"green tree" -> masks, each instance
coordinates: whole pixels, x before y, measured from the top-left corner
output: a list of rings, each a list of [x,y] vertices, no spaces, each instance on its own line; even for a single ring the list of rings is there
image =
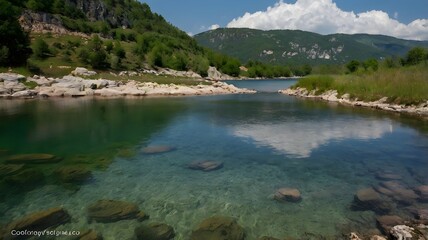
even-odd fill
[[[372,58],[367,60],[362,63],[363,66],[366,71],[370,69],[374,70],[372,71],[377,71],[379,66],[379,64],[377,60]]]
[[[34,55],[38,58],[46,58],[50,56],[51,54],[51,52],[47,43],[41,38],[37,38],[34,43],[33,47],[33,51]]]
[[[25,64],[27,59],[31,53],[30,42],[28,34],[24,32],[17,20],[20,14],[20,11],[18,7],[12,5],[9,1],[5,0],[0,0],[0,48],[2,52],[2,60],[0,64],[4,65],[18,65]]]
[[[421,47],[417,47],[413,48],[408,52],[406,56],[405,63],[407,65],[414,65],[418,64],[423,61],[427,59],[427,50]]]
[[[349,62],[346,66],[349,71],[350,72],[352,73],[357,71],[360,65],[360,62],[356,60],[353,60]]]

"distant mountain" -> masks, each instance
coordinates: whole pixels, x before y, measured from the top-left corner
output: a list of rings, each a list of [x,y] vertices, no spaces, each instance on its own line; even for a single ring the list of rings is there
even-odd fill
[[[402,56],[411,48],[417,46],[428,47],[428,41],[420,41],[404,40],[382,35],[357,34],[353,35],[343,34],[322,35],[314,33],[297,30],[275,30],[265,31],[252,29],[228,28],[222,28],[201,33],[193,37],[202,45],[237,58],[244,62],[251,60],[256,60],[267,63],[278,64],[331,64],[344,63],[354,59],[363,60],[370,58],[374,58],[378,59],[390,56]]]

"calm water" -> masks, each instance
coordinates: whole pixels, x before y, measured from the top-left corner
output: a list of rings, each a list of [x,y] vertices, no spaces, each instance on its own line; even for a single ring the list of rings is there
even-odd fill
[[[204,219],[214,215],[235,216],[250,240],[266,235],[279,238],[309,236],[322,236],[332,239],[349,230],[369,231],[375,229],[375,214],[370,211],[351,211],[349,207],[357,190],[378,184],[375,174],[384,169],[402,176],[401,183],[409,188],[428,183],[428,123],[420,120],[381,112],[295,98],[274,93],[259,93],[250,95],[130,99],[90,99],[86,98],[27,101],[0,100],[0,159],[12,154],[41,152],[54,154],[64,158],[60,163],[32,165],[23,167],[44,173],[44,180],[39,183],[29,182],[12,185],[4,180],[0,185],[0,226],[31,212],[63,205],[73,217],[73,222],[58,228],[69,230],[94,228],[107,239],[132,239],[134,228],[140,224],[135,220],[126,220],[114,223],[87,223],[86,206],[100,199],[112,199],[133,202],[150,215],[150,221],[166,223],[174,227],[177,234],[176,239],[188,239],[192,230]],[[64,165],[84,167],[92,171],[94,178],[78,186],[60,183],[54,176],[55,169]],[[298,203],[280,203],[271,199],[274,192],[280,187],[294,187],[300,190],[303,200]],[[224,162],[224,168],[211,172],[204,172],[187,169],[186,165],[196,160],[212,160]],[[176,151],[153,155],[143,154],[141,149],[149,145],[167,145],[176,147]],[[271,92],[282,88],[279,80],[261,88]],[[404,206],[399,206],[392,212],[406,218],[411,215]],[[257,89],[263,82],[252,81],[239,83]],[[424,208],[428,205],[416,202],[413,207]],[[291,81],[282,81],[283,86],[289,85]]]

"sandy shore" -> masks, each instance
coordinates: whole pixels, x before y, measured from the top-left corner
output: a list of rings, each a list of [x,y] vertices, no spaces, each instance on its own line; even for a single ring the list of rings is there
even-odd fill
[[[376,101],[370,102],[361,101],[357,99],[351,99],[349,94],[343,94],[341,97],[336,90],[330,90],[318,95],[315,94],[315,91],[309,91],[304,88],[297,88],[295,89],[288,89],[280,90],[279,93],[286,94],[292,96],[296,96],[300,97],[309,98],[319,99],[331,102],[336,102],[357,107],[365,107],[383,110],[393,112],[399,113],[403,113],[421,116],[428,119],[428,101],[424,103],[417,105],[406,105],[400,104],[388,103],[387,98],[385,97]]]

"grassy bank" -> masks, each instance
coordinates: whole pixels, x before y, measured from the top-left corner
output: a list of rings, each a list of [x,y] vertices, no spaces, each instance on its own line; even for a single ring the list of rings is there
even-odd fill
[[[307,77],[299,80],[295,87],[302,87],[311,90],[317,89],[317,95],[328,90],[337,90],[340,95],[347,93],[351,94],[351,98],[357,98],[361,100],[368,101],[378,100],[383,97],[388,97],[388,101],[401,104],[417,104],[428,100],[428,66],[425,62],[418,65],[413,66],[394,68],[382,68],[375,72],[363,72],[351,74],[335,75],[320,75]]]

